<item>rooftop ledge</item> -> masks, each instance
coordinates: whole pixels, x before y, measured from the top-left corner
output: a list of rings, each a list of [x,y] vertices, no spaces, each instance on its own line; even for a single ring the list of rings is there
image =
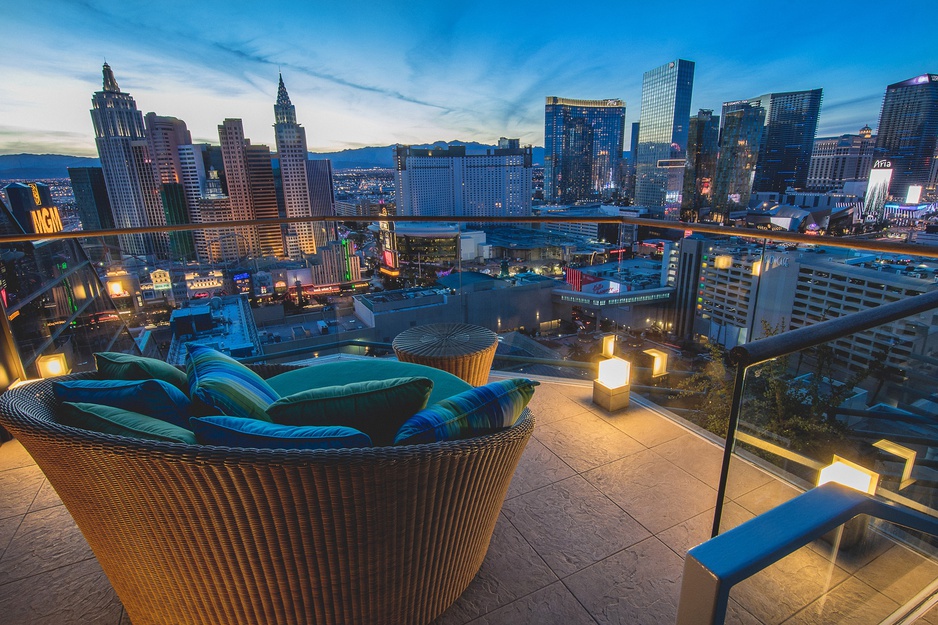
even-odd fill
[[[514,477],[484,564],[467,591],[434,625],[520,623],[559,624],[675,623],[684,556],[690,548],[709,538],[722,454],[721,447],[675,416],[635,395],[629,409],[612,415],[592,404],[590,384],[543,377],[530,405],[538,423]],[[79,531],[45,478],[18,441],[0,445],[0,613],[6,623],[129,625],[129,619]],[[880,622],[938,576],[938,565],[874,532],[872,539],[832,562],[830,545],[818,540],[734,588],[726,622],[763,624],[793,622]],[[724,529],[735,526],[797,495],[796,490],[754,465],[734,457],[724,515]],[[925,616],[925,622],[938,623],[935,611]],[[492,378],[512,376],[493,371]]]

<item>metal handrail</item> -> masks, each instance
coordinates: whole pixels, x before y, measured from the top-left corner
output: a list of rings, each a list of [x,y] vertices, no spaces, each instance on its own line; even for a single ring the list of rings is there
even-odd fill
[[[41,240],[73,239],[95,237],[224,229],[255,226],[287,225],[301,223],[343,222],[352,223],[430,223],[491,224],[558,223],[597,223],[635,225],[721,236],[825,246],[877,252],[910,254],[916,256],[938,257],[938,246],[876,241],[850,237],[812,236],[795,233],[732,227],[710,224],[618,216],[545,216],[527,217],[505,216],[477,216],[469,217],[447,216],[341,216],[331,215],[230,221],[93,230],[69,231],[39,235],[33,234],[12,234],[0,235],[0,244],[29,242]]]
[[[800,328],[735,347],[730,352],[730,358],[736,364],[745,367],[754,365],[810,347],[831,341],[938,307],[938,289],[894,302]]]

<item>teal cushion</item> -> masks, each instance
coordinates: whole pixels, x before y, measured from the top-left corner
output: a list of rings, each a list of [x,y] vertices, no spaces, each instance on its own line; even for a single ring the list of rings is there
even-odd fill
[[[394,440],[394,445],[402,445],[461,439],[493,432],[513,425],[532,396],[538,382],[521,378],[493,382],[464,392],[441,401],[414,415],[403,425]]]
[[[105,405],[153,417],[184,428],[188,426],[188,420],[191,415],[192,406],[188,397],[174,386],[161,380],[150,379],[146,380],[74,380],[53,382],[53,392],[59,401],[98,404]]]
[[[421,377],[405,377],[352,383],[341,386],[328,386],[301,392],[280,399],[269,406],[266,412],[274,423],[296,426],[320,426],[331,425],[357,428],[368,434],[375,445],[391,445],[398,430],[405,421],[426,406],[433,384],[431,380]]]
[[[395,360],[374,358],[346,360],[295,369],[269,378],[267,382],[283,397],[307,390],[328,386],[343,385],[356,382],[404,377],[424,377],[433,381],[433,387],[427,404],[431,405],[443,399],[472,388],[469,384],[452,374],[432,367],[411,363],[403,363]]]
[[[102,379],[119,380],[132,380],[155,379],[162,380],[171,384],[188,395],[189,389],[186,374],[178,368],[160,360],[135,355],[116,352],[99,352],[94,354],[97,371]]]
[[[192,417],[190,424],[197,441],[202,444],[211,445],[268,449],[320,449],[370,447],[372,442],[367,435],[355,429],[343,427],[295,427],[275,424],[254,419],[222,416]]]
[[[104,433],[122,436],[160,441],[177,442],[196,444],[196,437],[192,432],[162,420],[124,409],[98,404],[79,402],[64,402],[56,415],[60,423],[73,427]]]
[[[225,415],[271,421],[266,412],[267,407],[280,398],[279,394],[257,374],[232,358],[210,347],[189,343],[186,365],[190,391],[194,404],[193,414],[200,416],[216,415],[220,413]]]

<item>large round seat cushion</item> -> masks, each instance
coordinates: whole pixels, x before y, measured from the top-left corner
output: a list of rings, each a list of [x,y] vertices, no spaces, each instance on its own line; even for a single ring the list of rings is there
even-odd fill
[[[368,359],[341,361],[300,368],[273,376],[265,381],[282,397],[315,388],[344,385],[350,383],[413,376],[429,378],[434,384],[428,401],[429,405],[472,388],[467,382],[447,372],[435,368],[417,364],[400,362],[395,360]]]

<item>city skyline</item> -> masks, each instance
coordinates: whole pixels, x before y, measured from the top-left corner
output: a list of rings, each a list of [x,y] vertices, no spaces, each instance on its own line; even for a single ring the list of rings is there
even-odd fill
[[[95,155],[88,110],[89,94],[100,88],[100,64],[107,58],[124,90],[136,97],[141,111],[185,119],[195,140],[215,143],[214,130],[225,117],[243,118],[246,133],[259,143],[275,144],[269,109],[281,70],[308,133],[311,151],[454,139],[492,143],[500,136],[519,137],[524,144],[544,145],[543,98],[549,95],[588,99],[621,98],[627,103],[626,127],[640,116],[642,73],[674,57],[692,60],[698,66],[691,111],[762,93],[824,88],[818,137],[854,132],[867,123],[875,130],[886,85],[938,69],[938,60],[924,37],[904,37],[901,45],[875,45],[877,33],[902,33],[912,15],[919,21],[933,15],[927,2],[903,2],[903,10],[877,11],[872,3],[787,4],[783,24],[802,14],[804,30],[754,27],[766,23],[760,8],[743,4],[708,12],[688,3],[674,9],[663,21],[652,6],[627,3],[607,6],[598,22],[593,11],[570,11],[570,5],[553,1],[506,6],[483,2],[446,6],[375,2],[337,7],[307,7],[300,3],[201,5],[164,2],[158,12],[136,3],[40,1],[14,4],[5,11],[6,53],[0,60],[5,79],[0,104],[0,155],[25,152]],[[853,28],[868,45],[854,45]],[[788,39],[772,40],[772,32],[783,32]]]

